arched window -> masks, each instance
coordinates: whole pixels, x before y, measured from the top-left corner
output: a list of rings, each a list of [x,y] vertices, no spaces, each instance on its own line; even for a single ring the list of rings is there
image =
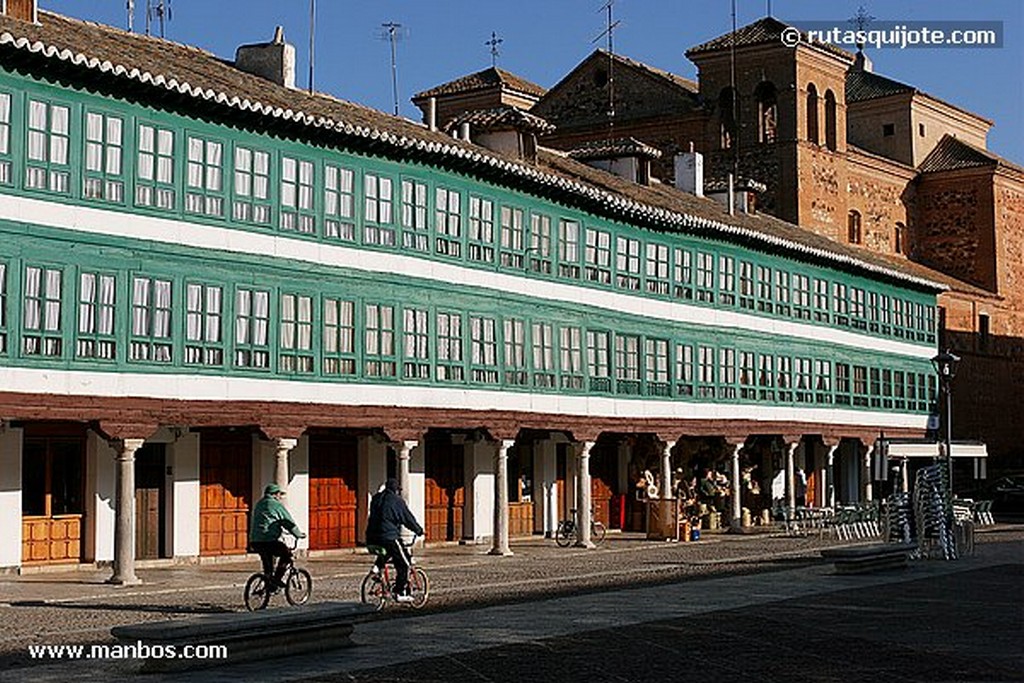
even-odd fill
[[[720,149],[729,149],[733,146],[736,129],[736,113],[737,106],[736,97],[734,89],[730,87],[722,88],[718,99],[719,117],[720,139]]]
[[[897,222],[894,229],[893,241],[894,253],[901,254],[905,253],[905,240],[906,226],[901,222]]]
[[[825,102],[825,144],[828,149],[834,151],[837,149],[837,108],[835,96],[831,89],[826,91],[824,98]]]
[[[806,106],[807,140],[818,145],[819,142],[818,95],[816,87],[813,83],[809,83],[807,89]]]
[[[754,93],[758,106],[758,141],[764,144],[776,142],[778,136],[778,117],[777,94],[775,87],[771,82],[765,81],[757,86]]]
[[[861,214],[855,210],[851,210],[848,215],[848,242],[852,244],[861,244],[862,240],[861,223]]]

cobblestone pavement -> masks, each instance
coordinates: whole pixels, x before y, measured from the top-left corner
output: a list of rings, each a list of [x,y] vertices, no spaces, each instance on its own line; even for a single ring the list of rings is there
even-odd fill
[[[427,548],[418,558],[431,577],[431,601],[424,611],[395,610],[358,625],[355,635],[368,637],[391,624],[423,624],[447,622],[436,613],[464,613],[488,605],[509,606],[546,599],[568,600],[614,594],[616,589],[645,587],[656,595],[660,586],[693,586],[703,579],[746,581],[745,600],[776,602],[787,595],[792,571],[813,571],[817,581],[827,572],[817,551],[838,541],[813,537],[782,537],[713,535],[698,543],[654,543],[632,534],[612,534],[599,550],[559,549],[552,542],[534,538],[513,544],[514,556],[505,558],[486,556],[486,546],[448,546]],[[143,586],[118,588],[102,584],[110,571],[45,574],[0,578],[0,667],[13,667],[11,680],[61,680],[57,665],[43,666],[27,657],[28,644],[110,642],[109,629],[113,625],[183,618],[194,614],[239,611],[241,606],[241,585],[256,566],[251,562],[140,570]],[[370,561],[366,554],[344,553],[304,560],[315,579],[315,600],[357,600],[359,583]],[[978,555],[958,563],[927,562],[931,571],[964,571],[979,567],[983,557],[1022,564],[1023,527],[1000,527],[978,535]],[[457,669],[419,669],[416,675],[400,669],[361,674],[359,680],[447,680]],[[308,677],[316,672],[299,668],[271,679]],[[610,630],[603,646],[595,635],[598,651],[611,647],[618,636]],[[127,673],[132,669],[93,666],[90,672]],[[550,634],[553,648],[560,638],[577,638],[558,628]],[[602,624],[582,621],[574,627],[599,629]],[[527,649],[506,654],[534,658]],[[720,604],[736,612],[749,606]],[[830,585],[834,591],[844,586],[842,581]],[[1017,622],[1017,643],[1024,633]],[[433,662],[428,652],[417,655]],[[352,662],[333,665],[342,670]],[[89,680],[85,668],[78,677]]]

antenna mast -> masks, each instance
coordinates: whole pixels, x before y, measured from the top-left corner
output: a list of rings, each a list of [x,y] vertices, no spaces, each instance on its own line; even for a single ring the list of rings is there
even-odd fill
[[[730,35],[730,86],[732,103],[732,119],[736,128],[732,133],[734,138],[732,142],[733,152],[733,176],[738,178],[739,162],[740,129],[737,123],[740,117],[739,106],[739,99],[736,87],[736,48],[735,43],[736,39],[737,25],[736,0],[732,0],[731,9],[732,31]]]
[[[134,24],[135,2],[134,0],[127,0],[126,4],[127,18],[127,30],[130,34],[134,31]]]
[[[170,0],[147,0],[146,21],[146,35],[151,35],[151,23],[154,16],[159,20],[161,38],[165,38],[165,22],[172,18],[172,14],[170,4]]]
[[[314,90],[314,67],[315,45],[315,19],[316,5],[315,0],[310,0],[310,18],[309,41],[309,66],[308,91],[312,94]]]
[[[607,113],[609,126],[608,138],[613,138],[615,112],[614,87],[614,51],[613,38],[614,30],[620,25],[619,21],[613,19],[613,7],[616,0],[607,0],[605,5],[597,11],[607,13],[606,29],[590,42],[595,43],[603,38],[607,38],[608,66],[608,78],[607,83],[609,96]]]
[[[384,38],[388,40],[390,45],[392,81],[392,85],[394,108],[394,115],[399,116],[399,102],[397,72],[396,43],[400,38],[398,30],[402,28],[402,24],[391,21],[381,24],[385,33]]]
[[[505,41],[497,36],[496,32],[492,31],[491,39],[485,42],[484,44],[490,47],[492,67],[496,67],[497,59],[500,54],[499,45]]]

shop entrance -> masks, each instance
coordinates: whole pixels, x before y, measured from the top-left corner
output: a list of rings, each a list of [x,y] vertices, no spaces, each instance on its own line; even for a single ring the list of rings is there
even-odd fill
[[[22,458],[22,561],[27,564],[76,563],[82,561],[84,518],[84,488],[86,427],[78,424],[59,424],[55,425],[25,425]]]

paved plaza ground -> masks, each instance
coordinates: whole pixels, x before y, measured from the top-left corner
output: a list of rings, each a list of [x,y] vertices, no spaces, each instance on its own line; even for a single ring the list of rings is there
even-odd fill
[[[612,534],[599,550],[561,549],[539,538],[513,543],[514,557],[492,557],[480,546],[431,546],[419,556],[432,581],[431,602],[423,612],[395,608],[357,623],[351,647],[320,655],[287,658],[260,665],[242,663],[188,675],[146,675],[143,680],[278,681],[729,681],[1024,681],[1024,526],[999,526],[978,534],[976,554],[955,562],[917,561],[904,571],[840,577],[818,557],[822,547],[839,543],[828,538],[713,535],[698,543],[657,543],[632,534]],[[0,577],[0,682],[134,679],[137,662],[60,662],[31,660],[29,644],[110,642],[110,626],[241,610],[241,586],[255,563],[228,563],[140,570],[143,586],[116,588],[102,584],[110,570]],[[314,600],[353,601],[370,559],[365,554],[343,553],[304,560],[316,580]]]

